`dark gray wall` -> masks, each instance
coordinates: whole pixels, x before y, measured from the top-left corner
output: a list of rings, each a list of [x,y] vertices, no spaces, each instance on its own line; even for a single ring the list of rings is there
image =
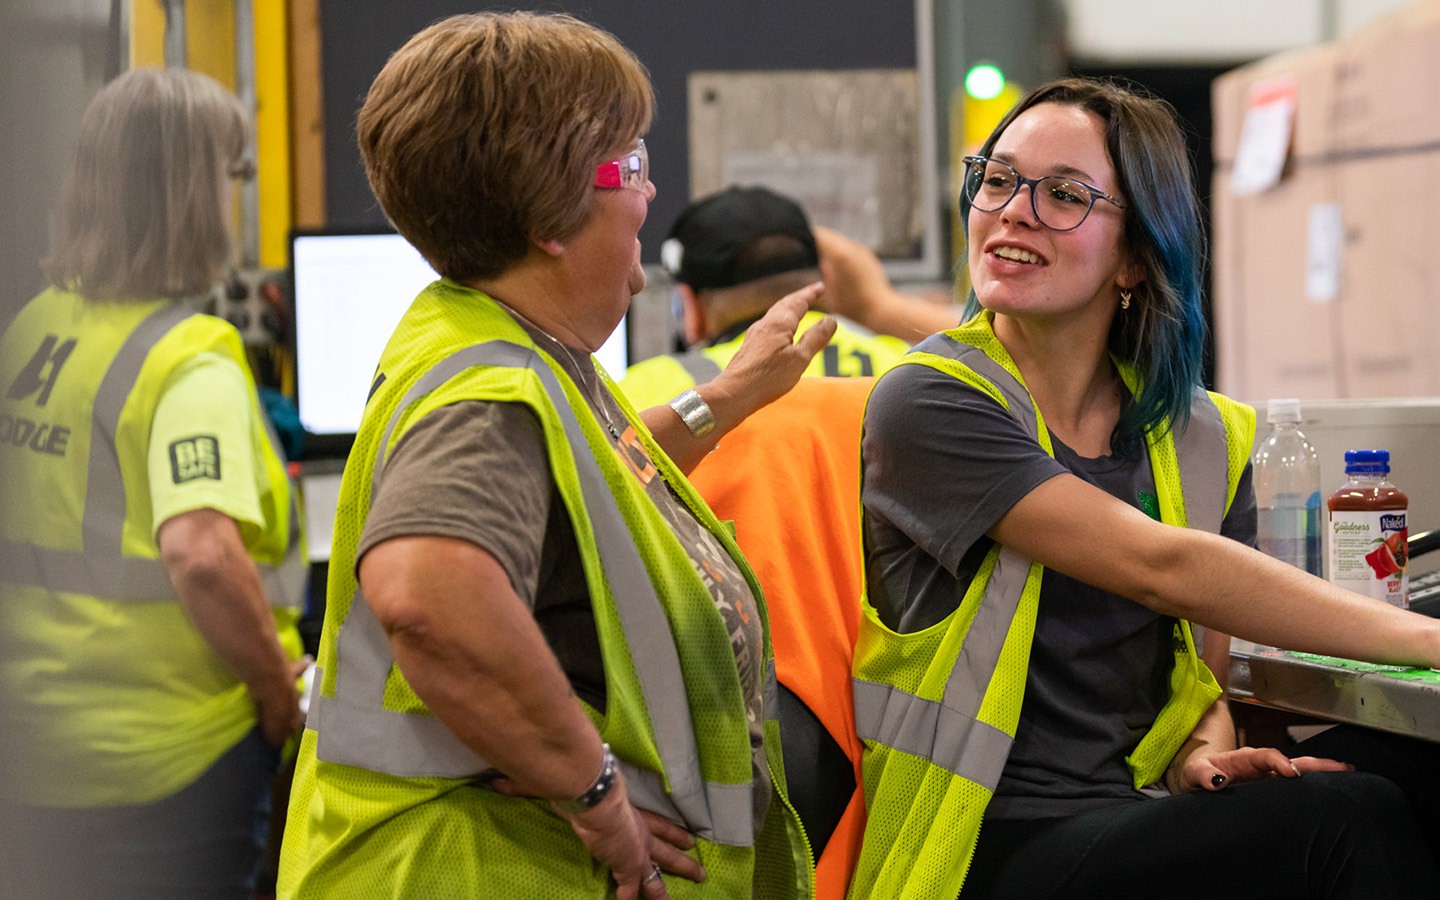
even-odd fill
[[[916,65],[914,4],[908,0],[727,0],[713,3],[607,0],[563,1],[544,4],[547,10],[568,12],[613,32],[650,69],[657,97],[657,115],[647,140],[657,194],[641,237],[647,262],[654,262],[667,228],[688,201],[686,75],[692,71],[727,71],[843,68],[908,68]],[[388,57],[413,34],[436,19],[454,13],[506,6],[426,0],[398,3],[381,0],[327,0],[322,4],[326,153],[326,203],[328,223],[333,226],[376,225],[385,221],[367,187],[354,142],[354,119],[367,88]]]
[[[45,284],[40,262],[49,253],[51,223],[62,180],[68,170],[81,114],[113,69],[109,39],[109,0],[5,0],[0,5],[0,166],[0,309],[0,327]]]

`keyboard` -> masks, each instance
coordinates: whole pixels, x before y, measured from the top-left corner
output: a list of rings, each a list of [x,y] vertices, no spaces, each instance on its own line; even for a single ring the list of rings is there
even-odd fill
[[[1432,617],[1440,618],[1440,569],[1425,574],[1413,577],[1409,581],[1409,598],[1411,610]]]

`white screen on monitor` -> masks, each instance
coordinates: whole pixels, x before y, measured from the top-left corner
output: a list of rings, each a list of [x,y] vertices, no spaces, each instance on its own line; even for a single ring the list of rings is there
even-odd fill
[[[438,277],[412,245],[398,234],[346,234],[295,235],[292,247],[296,351],[297,408],[303,428],[315,435],[352,435],[358,428],[378,360],[397,323],[418,293]],[[628,365],[627,322],[623,320],[595,357],[615,380],[622,378]]]

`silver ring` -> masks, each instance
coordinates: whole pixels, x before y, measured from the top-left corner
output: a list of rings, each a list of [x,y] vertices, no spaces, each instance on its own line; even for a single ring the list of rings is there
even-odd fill
[[[651,874],[642,880],[642,884],[661,879],[662,875],[661,867],[656,863],[652,863],[652,870]]]

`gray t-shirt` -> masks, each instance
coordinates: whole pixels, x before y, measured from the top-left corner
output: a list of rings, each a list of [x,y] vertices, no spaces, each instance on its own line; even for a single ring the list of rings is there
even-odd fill
[[[390,454],[357,549],[356,562],[381,541],[403,536],[425,535],[459,538],[486,549],[501,564],[518,596],[531,606],[541,631],[578,696],[603,713],[606,699],[604,666],[582,560],[572,524],[551,472],[541,424],[530,408],[518,403],[463,401],[434,410],[406,431]],[[563,353],[547,335],[529,330],[538,344],[549,349],[588,399],[602,425],[614,422],[613,443],[684,547],[712,595],[729,634],[745,698],[757,783],[757,823],[762,821],[770,784],[763,748],[763,634],[760,619],[748,613],[756,604],[748,583],[718,540],[710,534],[659,474],[613,398],[600,383],[588,352]]]
[[[1155,485],[1148,458],[1082,458],[1053,438],[1056,455],[1052,460],[994,400],[958,380],[923,365],[900,366],[881,378],[867,408],[863,453],[867,591],[883,622],[901,632],[919,631],[953,612],[992,542],[985,534],[1020,498],[1049,478],[1067,472],[1140,509],[1155,509]],[[1147,731],[1168,696],[1173,619],[1052,570],[1045,571],[1017,738],[986,817],[1027,819],[1063,816],[1145,798],[1134,787],[1124,760]],[[1255,509],[1248,465],[1221,533],[1251,546],[1254,542]]]

